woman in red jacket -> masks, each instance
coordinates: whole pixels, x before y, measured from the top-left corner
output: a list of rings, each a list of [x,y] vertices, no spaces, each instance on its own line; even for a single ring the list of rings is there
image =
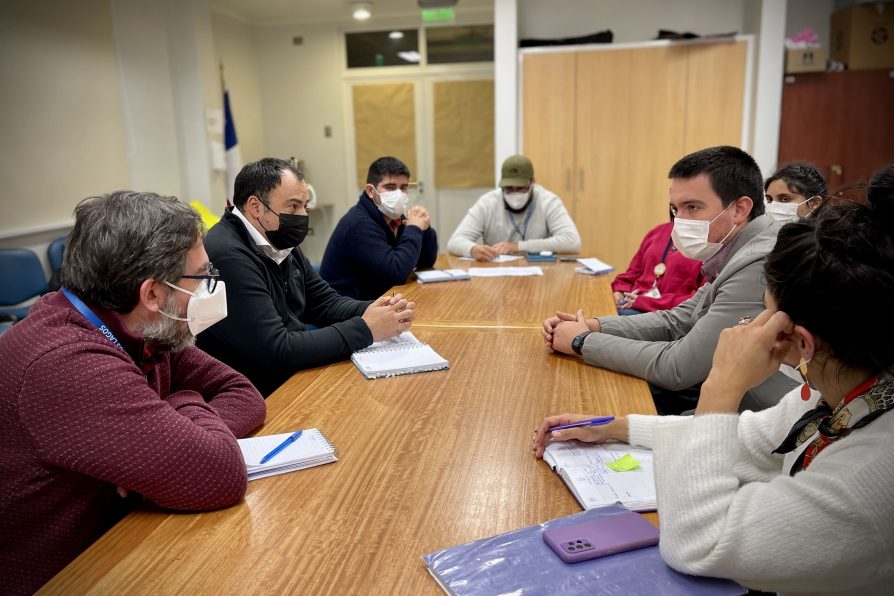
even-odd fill
[[[673,308],[691,297],[706,280],[701,272],[702,262],[684,257],[676,251],[671,238],[673,221],[660,225],[651,230],[644,238],[639,249],[625,272],[618,275],[611,284],[619,315],[630,315]]]

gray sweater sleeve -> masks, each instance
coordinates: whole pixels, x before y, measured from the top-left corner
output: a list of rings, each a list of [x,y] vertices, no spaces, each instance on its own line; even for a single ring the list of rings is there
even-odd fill
[[[673,310],[629,317],[622,321],[617,318],[606,318],[603,323],[605,332],[588,335],[583,350],[585,361],[590,364],[638,376],[669,390],[677,390],[689,387],[705,379],[710,369],[714,350],[721,330],[736,324],[739,318],[746,315],[756,316],[763,308],[761,297],[763,288],[762,273],[763,260],[757,260],[740,269],[717,287],[704,286],[694,297]]]

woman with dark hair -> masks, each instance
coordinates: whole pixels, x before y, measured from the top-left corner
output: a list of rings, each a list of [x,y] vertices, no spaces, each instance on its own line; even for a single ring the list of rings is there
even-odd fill
[[[764,185],[766,204],[766,213],[776,221],[790,222],[807,216],[818,208],[827,192],[825,181],[822,176],[814,166],[804,163],[791,163],[779,169],[765,181]]]
[[[766,263],[766,311],[722,332],[694,417],[662,417],[629,415],[604,426],[581,427],[549,433],[549,427],[590,417],[567,414],[546,418],[535,432],[533,448],[539,458],[548,442],[575,439],[590,442],[617,440],[652,448],[662,530],[661,553],[669,565],[685,573],[730,578],[750,588],[783,593],[890,594],[894,579],[894,416],[894,309],[886,307],[867,312],[855,311],[853,305],[870,296],[881,305],[894,303],[894,164],[874,176],[869,185],[867,206],[846,202],[828,203],[813,216],[784,226]],[[736,414],[743,394],[783,366],[804,383],[768,410]]]

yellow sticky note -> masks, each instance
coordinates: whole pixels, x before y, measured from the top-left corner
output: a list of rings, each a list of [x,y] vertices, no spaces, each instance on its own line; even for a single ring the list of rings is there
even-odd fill
[[[610,469],[617,472],[623,472],[635,470],[640,467],[640,462],[633,457],[629,452],[620,458],[612,462],[606,463],[606,466]]]

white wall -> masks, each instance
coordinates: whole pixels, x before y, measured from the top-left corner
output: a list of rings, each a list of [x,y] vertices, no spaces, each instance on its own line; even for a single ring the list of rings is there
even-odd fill
[[[557,38],[578,36],[608,29],[612,30],[615,43],[642,41],[655,39],[659,29],[673,30],[679,32],[692,32],[700,35],[735,32],[742,32],[746,0],[533,0],[518,0],[519,38]]]
[[[3,149],[0,153],[0,177],[3,181],[3,195],[0,199],[0,234],[63,224],[70,222],[74,205],[84,197],[128,186],[129,178],[115,51],[108,0],[83,0],[74,11],[68,1],[52,0],[37,3],[26,0],[4,1],[0,7],[0,135]]]
[[[253,36],[253,28],[242,20],[217,12],[212,12],[211,20],[216,64],[222,64],[225,83],[230,95],[230,104],[242,158],[246,163],[258,160],[266,156],[262,116],[261,85],[259,75],[259,64]]]

